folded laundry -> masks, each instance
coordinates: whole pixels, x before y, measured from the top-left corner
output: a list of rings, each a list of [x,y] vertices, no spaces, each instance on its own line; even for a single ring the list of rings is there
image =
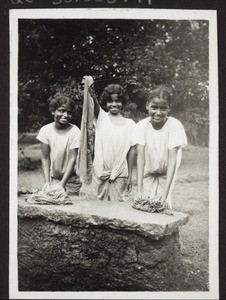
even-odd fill
[[[66,192],[61,186],[54,184],[52,185],[49,186],[49,187],[31,194],[28,198],[27,201],[28,203],[33,204],[52,205],[64,205],[73,204]]]
[[[161,212],[168,215],[173,215],[173,214],[172,210],[166,209],[164,207],[161,202],[159,198],[151,198],[150,196],[146,195],[140,195],[136,197],[135,196],[133,203],[132,202],[132,207],[139,210],[154,213],[159,213]]]

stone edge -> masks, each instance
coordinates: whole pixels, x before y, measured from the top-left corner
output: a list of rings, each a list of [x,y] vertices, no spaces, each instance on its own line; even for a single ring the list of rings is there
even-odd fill
[[[96,227],[97,228],[109,228],[119,230],[126,230],[137,233],[143,236],[152,238],[157,240],[178,230],[179,227],[185,225],[189,220],[189,215],[184,214],[184,218],[180,220],[177,220],[169,224],[165,225],[146,223],[138,223],[131,221],[127,220],[123,220],[115,218],[109,218],[96,215],[77,213],[73,212],[73,213],[62,211],[55,209],[50,211],[42,207],[32,206],[26,206],[18,204],[18,218],[43,218],[50,221],[70,226],[82,228]]]

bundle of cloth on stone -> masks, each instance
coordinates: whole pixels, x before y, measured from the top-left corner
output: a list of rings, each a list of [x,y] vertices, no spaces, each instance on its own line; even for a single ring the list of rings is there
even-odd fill
[[[172,210],[168,209],[165,209],[160,200],[158,199],[160,198],[152,198],[148,195],[142,194],[135,197],[133,202],[132,205],[133,208],[139,210],[147,212],[156,213],[162,213],[170,215],[174,215],[173,214]]]
[[[33,193],[27,198],[27,202],[31,204],[53,205],[64,205],[73,204],[66,192],[62,187],[56,184],[53,184],[39,191]]]
[[[81,130],[80,145],[78,155],[78,174],[82,183],[90,184],[92,181],[92,159],[94,148],[94,130],[93,126],[94,110],[94,105],[93,100],[89,92],[89,87],[93,84],[94,80],[93,80],[92,76],[84,76],[82,81],[84,84],[84,91],[83,110],[82,115]]]

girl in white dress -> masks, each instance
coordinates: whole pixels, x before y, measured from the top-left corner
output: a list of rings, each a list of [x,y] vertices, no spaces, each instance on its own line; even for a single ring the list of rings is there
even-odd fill
[[[76,162],[79,145],[80,134],[80,130],[76,125],[69,123],[72,119],[72,115],[75,108],[75,103],[67,97],[59,93],[57,93],[49,102],[50,109],[55,121],[42,127],[39,132],[37,138],[41,142],[42,160],[42,167],[44,176],[45,184],[43,188],[48,190],[51,184],[56,184],[64,190],[67,188],[68,194],[78,194],[81,187],[81,183],[76,173]]]
[[[123,88],[118,84],[109,84],[104,90],[100,99],[102,104],[106,106],[108,112],[106,112],[100,107],[92,87],[89,89],[94,102],[95,143],[94,150],[94,159],[93,166],[94,176],[93,180],[95,181],[97,197],[101,200],[125,201],[125,192],[128,193],[131,189],[131,184],[132,170],[134,155],[134,147],[135,143],[132,142],[132,134],[135,127],[135,123],[132,119],[124,118],[121,114],[122,107],[125,101]]]
[[[155,200],[160,200],[166,209],[172,209],[171,204],[171,195],[175,181],[178,167],[179,167],[182,155],[182,148],[187,145],[187,140],[184,128],[180,121],[168,115],[170,111],[171,103],[171,96],[168,88],[162,86],[150,92],[149,98],[146,104],[146,108],[149,114],[149,117],[142,120],[136,124],[135,136],[134,138],[137,143],[137,183],[138,195],[144,194]]]

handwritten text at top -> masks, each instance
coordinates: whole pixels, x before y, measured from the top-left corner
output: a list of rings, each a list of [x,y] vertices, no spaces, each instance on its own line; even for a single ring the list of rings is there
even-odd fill
[[[50,0],[50,4],[56,5],[63,4],[64,4],[83,3],[102,3],[111,4],[122,3],[122,1],[125,3],[128,3],[129,1],[129,0]],[[34,3],[39,1],[37,0],[11,0],[11,3],[15,5],[32,4],[36,4]],[[137,0],[137,3],[140,4],[146,4],[151,5],[152,0]]]

